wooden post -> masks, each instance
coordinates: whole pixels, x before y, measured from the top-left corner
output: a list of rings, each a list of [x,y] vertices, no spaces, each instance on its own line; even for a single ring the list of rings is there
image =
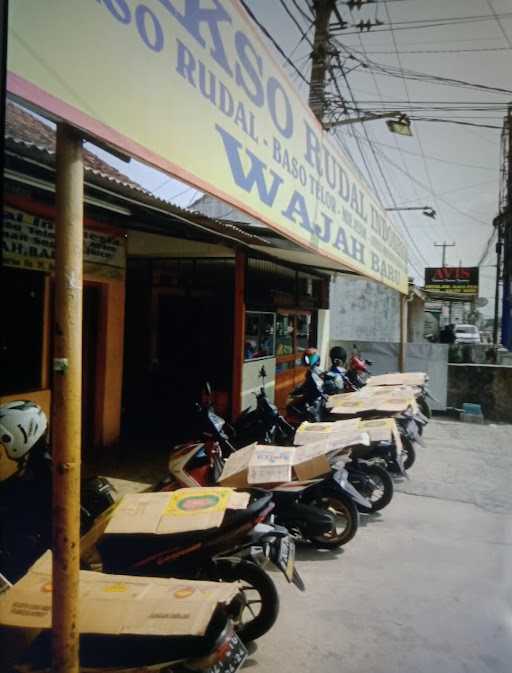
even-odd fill
[[[233,358],[232,401],[231,405],[233,421],[239,416],[241,410],[242,376],[244,357],[245,325],[245,291],[246,269],[246,253],[237,249],[235,259],[234,300],[234,321],[233,344]]]
[[[82,347],[83,193],[84,189],[82,143],[76,131],[63,123],[57,126],[56,165],[55,321],[54,326],[54,342],[52,424],[53,483],[53,568],[52,673],[79,673],[78,591],[79,587],[81,421]]]
[[[400,340],[399,363],[400,372],[406,372],[406,355],[408,336],[408,295],[400,295]]]

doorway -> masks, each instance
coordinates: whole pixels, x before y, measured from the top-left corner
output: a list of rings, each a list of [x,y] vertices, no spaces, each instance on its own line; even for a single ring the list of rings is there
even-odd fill
[[[215,394],[215,405],[218,413],[224,415],[229,407],[232,376],[233,345],[234,265],[232,259],[219,258],[215,259],[199,259],[131,260],[128,267],[126,305],[123,405],[123,433],[126,442],[143,439],[168,443],[177,442],[197,434],[197,419],[195,405],[200,399],[204,383],[208,380]]]
[[[99,421],[96,402],[101,397],[97,394],[99,381],[98,362],[101,336],[100,329],[100,317],[102,294],[101,285],[93,284],[84,284],[83,290],[82,355],[82,456],[84,460],[93,458],[95,450],[98,444]]]

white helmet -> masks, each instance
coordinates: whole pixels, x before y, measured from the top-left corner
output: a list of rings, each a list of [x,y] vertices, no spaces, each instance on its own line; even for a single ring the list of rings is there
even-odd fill
[[[0,442],[5,448],[6,454],[11,460],[18,461],[25,457],[35,444],[46,432],[48,424],[46,416],[42,409],[35,402],[20,400],[0,405]]]

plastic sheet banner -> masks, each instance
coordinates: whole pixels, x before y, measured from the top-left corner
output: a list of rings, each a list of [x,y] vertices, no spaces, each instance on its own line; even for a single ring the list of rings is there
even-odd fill
[[[319,266],[347,268],[407,293],[407,248],[373,195],[357,174],[333,136],[322,128],[263,43],[254,23],[236,0],[51,0],[40,2],[11,0],[9,23],[8,90],[16,96],[127,153],[213,195],[252,216],[319,257]]]

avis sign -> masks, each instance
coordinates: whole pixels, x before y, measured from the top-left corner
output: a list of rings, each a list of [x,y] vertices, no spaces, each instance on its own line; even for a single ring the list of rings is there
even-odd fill
[[[425,268],[425,290],[451,294],[459,294],[470,297],[478,295],[479,275],[479,267],[437,267],[435,268]]]
[[[11,0],[9,23],[8,88],[11,93],[96,136],[119,149],[239,208],[309,251],[327,259],[330,267],[356,271],[406,293],[407,289],[407,248],[375,197],[355,171],[334,137],[322,128],[263,43],[250,18],[237,0],[50,0],[34,2]]]

